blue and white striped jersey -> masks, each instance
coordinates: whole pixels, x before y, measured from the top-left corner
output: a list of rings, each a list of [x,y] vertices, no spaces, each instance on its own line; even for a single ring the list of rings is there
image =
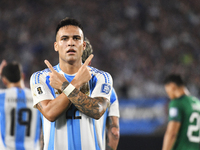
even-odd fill
[[[102,125],[103,117],[98,120],[89,117],[82,113],[73,105],[72,105],[69,110],[65,112],[54,122],[50,122],[44,117],[42,117],[43,124],[44,140],[44,150],[104,150],[103,143],[103,130],[105,130]],[[30,83],[33,97],[34,101],[34,107],[39,102],[44,100],[56,98],[60,94],[57,90],[52,88],[49,83],[49,78],[48,74],[50,69],[46,69],[35,73],[31,76]],[[112,77],[107,73],[96,69],[91,66],[92,72],[92,77],[89,83],[89,90],[88,95],[91,97],[104,97],[110,100],[111,93],[112,89]],[[60,69],[59,64],[53,67],[58,72],[64,75],[70,83],[76,75],[67,75]]]
[[[6,89],[1,89],[0,92],[0,150],[39,150],[40,148],[39,142],[40,134],[40,129],[41,123],[40,112],[32,107],[33,104],[33,100],[30,89],[26,88],[23,89],[15,87],[10,88]]]

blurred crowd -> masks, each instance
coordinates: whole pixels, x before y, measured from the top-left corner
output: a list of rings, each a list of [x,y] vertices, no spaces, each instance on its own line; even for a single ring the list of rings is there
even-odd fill
[[[92,62],[92,66],[110,73],[114,80],[114,86],[118,94],[119,98],[125,98],[158,97],[165,96],[165,94],[162,82],[165,76],[170,73],[180,73],[188,83],[188,87],[193,95],[200,96],[200,24],[200,1],[196,0],[189,1],[187,0],[154,0],[152,1],[146,0],[69,0],[65,1],[59,0],[0,0],[0,60],[5,59],[8,61],[16,60],[22,63],[26,79],[26,84],[29,88],[29,79],[32,73],[45,68],[44,59],[48,60],[55,66],[58,62],[58,56],[54,49],[53,44],[55,40],[55,29],[58,22],[65,17],[71,17],[79,20],[82,24],[84,29],[85,35],[90,41],[93,47],[95,57]]]

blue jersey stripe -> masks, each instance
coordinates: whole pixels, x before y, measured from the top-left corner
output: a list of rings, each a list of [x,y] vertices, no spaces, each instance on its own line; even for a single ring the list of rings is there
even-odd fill
[[[98,80],[97,80],[96,76],[92,75],[92,79],[89,81],[90,91],[90,95],[94,89],[94,87],[95,87]]]
[[[43,72],[40,72],[37,77],[37,83],[40,83],[39,80],[40,82],[39,78],[42,73]]]
[[[98,73],[103,75],[105,80],[105,83],[110,83],[110,81],[108,73],[104,72],[92,67],[89,68],[91,68],[93,72]]]
[[[37,84],[37,79],[36,81],[37,76],[39,73],[40,72],[36,72],[35,75],[34,79],[35,77],[35,84]]]
[[[106,73],[104,73],[107,78],[108,82],[108,83],[112,84],[110,82],[109,74],[105,72]]]
[[[54,97],[55,99],[56,97],[56,96],[53,88],[51,87],[49,77],[50,79],[50,76],[46,76],[46,84],[49,88],[50,89],[52,94]]]
[[[6,124],[5,117],[5,106],[4,108],[5,104],[5,93],[1,93],[3,94],[0,94],[0,115],[1,119],[0,117],[1,121],[0,119],[1,123],[1,126],[0,124],[1,128],[1,134],[4,145],[6,146],[5,141],[5,137],[6,127],[5,122]]]
[[[105,74],[103,74],[103,75],[105,79],[105,83],[107,83],[107,79]]]
[[[41,111],[37,110],[37,119],[36,128],[35,141],[35,145],[40,137],[41,125],[41,123],[40,112]]]
[[[95,124],[94,119],[92,119],[93,123],[93,129],[94,133],[95,143],[96,150],[100,150],[100,147],[99,147],[97,138]]]
[[[115,102],[117,98],[116,95],[115,91],[116,90],[112,89],[110,98],[110,102],[111,104]]]
[[[22,108],[26,108],[26,103],[23,102],[25,101],[21,102],[17,103],[17,104],[15,119],[16,126],[15,131],[15,137],[16,135],[15,141],[16,149],[25,150],[24,145],[24,140],[26,133],[27,127],[25,125],[21,125],[20,123],[28,121],[27,120],[27,113],[23,112],[22,109]],[[17,98],[18,100],[22,100],[26,99],[24,90],[18,88],[16,89],[17,91]]]
[[[75,146],[74,146],[76,150],[81,150],[82,149],[81,146],[81,141],[80,126],[80,119],[75,119],[73,118],[73,133],[74,137],[73,135],[74,139],[73,140],[75,144]],[[78,109],[75,113],[75,116],[73,117],[77,116],[79,116],[79,112]]]
[[[55,134],[55,130],[56,126],[55,128],[55,122],[51,122],[50,136],[48,148],[48,150],[54,150],[54,140]]]

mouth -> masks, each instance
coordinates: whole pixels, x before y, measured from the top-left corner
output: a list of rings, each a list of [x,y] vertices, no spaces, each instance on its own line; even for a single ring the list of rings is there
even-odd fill
[[[73,49],[69,49],[68,51],[67,49],[67,53],[72,54],[76,53],[77,52]]]

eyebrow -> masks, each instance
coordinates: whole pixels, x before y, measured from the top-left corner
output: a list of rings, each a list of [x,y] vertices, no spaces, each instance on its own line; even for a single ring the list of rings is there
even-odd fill
[[[80,37],[81,39],[81,36],[79,35],[73,35],[72,37]],[[61,38],[65,37],[69,37],[71,36],[66,35],[62,35],[64,36],[61,36]]]

